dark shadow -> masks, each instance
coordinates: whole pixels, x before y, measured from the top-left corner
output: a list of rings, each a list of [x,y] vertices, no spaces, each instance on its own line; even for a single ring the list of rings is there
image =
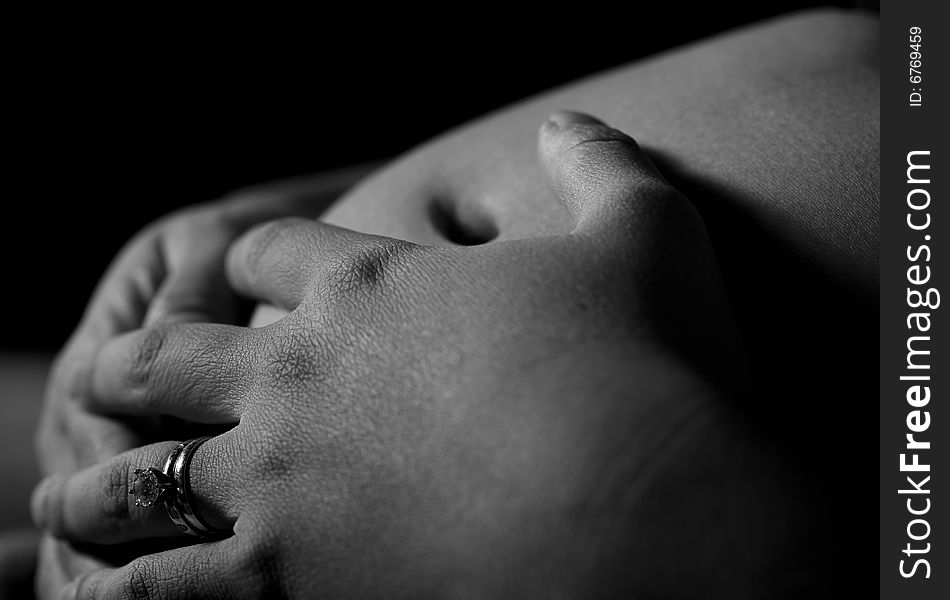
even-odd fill
[[[866,427],[876,431],[877,378],[869,375],[878,371],[879,285],[820,262],[811,252],[805,235],[793,241],[780,234],[748,209],[729,190],[686,174],[680,164],[668,155],[650,149],[650,156],[670,181],[694,203],[704,218],[756,379],[757,397],[748,399],[748,410],[776,434],[799,438],[803,452],[847,451],[848,431]],[[816,435],[825,437],[826,443],[815,444]]]

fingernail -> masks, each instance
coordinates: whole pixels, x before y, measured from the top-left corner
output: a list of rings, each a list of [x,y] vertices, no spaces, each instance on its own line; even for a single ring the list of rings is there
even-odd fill
[[[558,110],[548,118],[548,122],[559,128],[566,127],[572,125],[587,125],[607,127],[605,123],[587,114],[578,112],[563,110]]]
[[[31,497],[30,508],[32,518],[35,526],[43,530],[47,526],[46,517],[46,502],[49,490],[52,483],[53,477],[47,477],[38,484]]]

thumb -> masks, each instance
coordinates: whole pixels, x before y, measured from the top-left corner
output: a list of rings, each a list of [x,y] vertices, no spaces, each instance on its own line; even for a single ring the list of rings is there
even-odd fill
[[[558,110],[541,127],[539,135],[539,160],[550,184],[575,221],[575,231],[624,225],[632,219],[640,219],[672,202],[680,202],[682,198],[663,177],[650,160],[631,137],[586,114]]]

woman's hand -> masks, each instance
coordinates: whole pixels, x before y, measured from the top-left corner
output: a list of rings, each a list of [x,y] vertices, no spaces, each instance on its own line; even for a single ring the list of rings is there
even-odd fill
[[[47,388],[45,406],[36,446],[45,473],[69,472],[98,462],[140,444],[142,439],[130,423],[88,411],[92,370],[99,350],[109,341],[125,332],[160,323],[191,320],[233,322],[237,312],[237,298],[227,285],[223,267],[226,248],[242,231],[223,217],[220,207],[211,206],[173,214],[152,225],[136,236],[119,255],[100,283],[79,326],[56,361]]]
[[[702,592],[706,585],[747,591],[769,568],[785,568],[784,545],[796,523],[784,513],[792,496],[777,493],[783,478],[768,447],[744,428],[730,399],[743,382],[743,363],[701,220],[687,201],[666,183],[630,138],[585,116],[559,112],[540,129],[540,162],[574,222],[570,233],[461,248],[434,248],[300,220],[277,220],[247,232],[228,252],[228,278],[237,290],[290,311],[286,318],[259,329],[213,324],[168,323],[123,334],[104,345],[91,369],[88,409],[118,415],[170,415],[194,421],[239,424],[199,447],[189,470],[200,513],[215,528],[234,528],[234,537],[141,557],[118,569],[97,571],[75,580],[66,597],[296,597],[344,593],[351,596],[544,595],[545,588],[566,595],[609,590]],[[180,535],[162,510],[130,507],[126,491],[134,468],[160,465],[175,444],[167,441],[142,447],[80,472],[46,479],[33,495],[37,523],[65,539],[111,543]],[[756,547],[756,556],[730,563],[730,552]]]
[[[36,440],[37,454],[44,474],[72,473],[158,438],[158,422],[153,419],[118,419],[88,410],[92,390],[90,378],[99,350],[111,340],[125,332],[160,323],[191,320],[233,321],[237,313],[237,298],[227,285],[223,267],[226,248],[241,230],[226,218],[220,206],[212,205],[175,214],[165,218],[138,234],[119,255],[99,285],[79,326],[55,362],[47,385],[44,407]],[[69,546],[47,538],[40,546],[38,594],[50,598],[55,591],[49,588],[62,585],[82,572],[105,565],[101,561],[72,550]]]
[[[232,323],[239,319],[239,299],[227,283],[224,270],[225,252],[232,241],[252,224],[286,214],[317,214],[364,170],[359,169],[329,177],[303,178],[238,192],[221,201],[193,207],[172,214],[147,227],[125,246],[98,286],[79,326],[56,360],[47,385],[44,408],[36,438],[36,449],[43,474],[73,473],[145,443],[175,435],[155,419],[120,418],[91,411],[93,389],[91,377],[100,350],[118,335],[144,327],[181,322],[204,321]],[[71,579],[80,572],[102,564],[50,539],[41,544],[40,581],[45,587],[65,576]],[[46,589],[39,590],[41,596],[48,595]]]

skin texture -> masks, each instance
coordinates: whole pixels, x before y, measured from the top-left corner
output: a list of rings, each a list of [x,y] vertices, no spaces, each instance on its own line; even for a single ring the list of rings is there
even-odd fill
[[[75,581],[75,597],[235,597],[386,596],[409,597],[631,594],[707,597],[710,587],[724,597],[758,597],[764,580],[786,570],[797,519],[794,487],[769,445],[750,431],[733,402],[743,379],[736,335],[701,220],[689,202],[665,182],[632,139],[585,116],[560,112],[540,128],[539,160],[574,224],[569,232],[469,248],[440,248],[363,234],[307,220],[279,220],[254,228],[229,248],[228,282],[243,293],[291,312],[277,323],[258,329],[204,323],[164,324],[118,336],[101,348],[91,376],[93,409],[120,414],[169,414],[196,422],[240,424],[198,448],[190,471],[202,514],[215,526],[235,529],[228,539],[143,557],[120,569],[95,571]],[[126,490],[133,466],[158,463],[171,449],[167,442],[136,449],[76,474],[47,479],[34,496],[35,519],[56,536],[83,541],[114,542],[177,535],[162,511],[130,510]],[[784,518],[778,520],[755,506],[766,497]],[[723,560],[753,545],[759,552],[736,561]],[[720,376],[718,385],[702,375],[712,362]]]
[[[530,102],[450,134],[411,153],[353,191],[325,217],[331,223],[433,246],[450,246],[489,238],[512,241],[569,234],[577,221],[537,163],[536,126],[553,107],[569,106],[590,110],[649,143],[647,149],[677,187],[687,191],[707,223],[715,255],[746,346],[752,348],[752,375],[767,386],[784,423],[801,423],[797,400],[815,378],[800,376],[802,346],[832,321],[854,350],[861,348],[859,329],[867,326],[868,307],[876,304],[876,227],[877,123],[876,22],[868,18],[829,13],[811,13],[646,62]],[[168,430],[146,427],[130,436],[128,423],[109,416],[67,417],[71,431],[55,431],[56,419],[46,418],[40,455],[81,457],[77,465],[62,465],[60,472],[72,472],[148,440],[169,439]],[[687,327],[668,327],[659,327],[672,366],[692,374],[712,390],[731,389],[733,376],[714,377],[734,353],[710,350],[711,345],[681,334]],[[90,414],[108,407],[89,404],[88,394],[70,391],[72,361],[85,364],[111,336],[140,326],[150,295],[138,295],[139,316],[60,360],[46,404]],[[704,444],[703,458],[716,457],[715,446],[727,457],[754,439],[734,415],[709,428],[744,431],[720,445]],[[793,478],[787,457],[757,440],[753,446],[765,469]],[[781,514],[805,516],[805,500],[785,494],[759,526],[782,521]],[[665,249],[666,278],[692,263],[676,259],[710,255],[707,251]],[[593,380],[613,380],[628,367],[608,369],[606,360],[588,367]],[[863,355],[858,354],[833,363],[839,374],[858,371]],[[696,310],[673,292],[670,315],[690,314]],[[633,348],[607,350],[594,346],[592,356],[639,355]],[[516,288],[551,275],[551,271],[521,273]],[[648,321],[631,298],[623,319]],[[566,280],[589,267],[568,261],[561,265]],[[669,557],[653,570],[678,580]],[[810,347],[811,368],[831,363]],[[620,389],[643,383],[634,374],[615,383]],[[704,512],[685,506],[674,521]],[[543,372],[557,389],[571,389],[569,384]],[[818,399],[836,397],[834,384],[818,393]],[[669,552],[682,549],[683,527]],[[93,300],[91,312],[104,303],[102,294]],[[638,556],[630,549],[606,556]],[[576,393],[583,398],[595,393],[582,387]],[[495,276],[503,270],[493,267],[481,274]],[[445,583],[432,582],[433,589],[445,591]],[[113,278],[102,289],[117,290]],[[796,546],[782,531],[775,536]],[[807,497],[808,485],[794,487]],[[748,485],[762,492],[754,477]],[[602,421],[587,430],[599,433]],[[209,238],[200,228],[194,236]]]
[[[794,384],[800,376],[801,347],[791,341],[836,331],[836,340],[863,339],[866,327],[876,328],[878,273],[879,79],[877,64],[878,20],[872,16],[828,10],[793,15],[665,54],[534,98],[449,133],[407,155],[354,190],[324,217],[329,223],[432,245],[449,243],[431,215],[433,203],[441,206],[467,231],[497,231],[497,240],[566,231],[568,220],[535,164],[533,130],[551,111],[566,107],[595,115],[637,139],[672,183],[692,200],[704,218],[744,335],[764,380]],[[827,356],[812,343],[810,369],[834,363],[833,380],[844,376],[840,348],[831,348]]]
[[[146,228],[128,243],[100,282],[76,331],[54,362],[45,391],[44,404],[36,437],[36,451],[42,474],[72,473],[111,458],[120,453],[153,440],[196,434],[195,428],[178,421],[136,417],[116,418],[88,410],[92,367],[102,346],[117,335],[151,324],[191,321],[246,322],[247,309],[241,310],[242,301],[227,284],[222,266],[226,249],[236,237],[254,223],[287,214],[316,215],[338,196],[338,191],[364,175],[370,167],[361,167],[312,178],[303,178],[240,191],[218,202],[192,207],[170,215]],[[41,598],[57,597],[62,586],[81,572],[127,561],[143,549],[88,548],[81,551],[46,536],[41,541],[37,577],[37,593]]]
[[[595,115],[636,138],[673,185],[687,196],[702,215],[750,363],[752,384],[760,393],[749,398],[746,407],[763,431],[779,440],[812,475],[808,486],[814,494],[843,493],[877,479],[875,467],[860,454],[876,442],[876,413],[868,409],[867,399],[878,397],[877,380],[867,375],[878,365],[879,247],[879,124],[878,21],[874,14],[820,10],[790,15],[695,44],[546,93],[449,132],[396,161],[344,197],[322,218],[333,224],[427,244],[453,245],[446,231],[467,231],[469,239],[509,240],[567,231],[571,221],[534,161],[533,129],[552,111],[565,106]],[[860,517],[829,525],[837,531],[854,563],[841,556],[826,559],[856,566],[871,541]],[[836,464],[850,465],[846,475],[827,468],[829,450]]]

